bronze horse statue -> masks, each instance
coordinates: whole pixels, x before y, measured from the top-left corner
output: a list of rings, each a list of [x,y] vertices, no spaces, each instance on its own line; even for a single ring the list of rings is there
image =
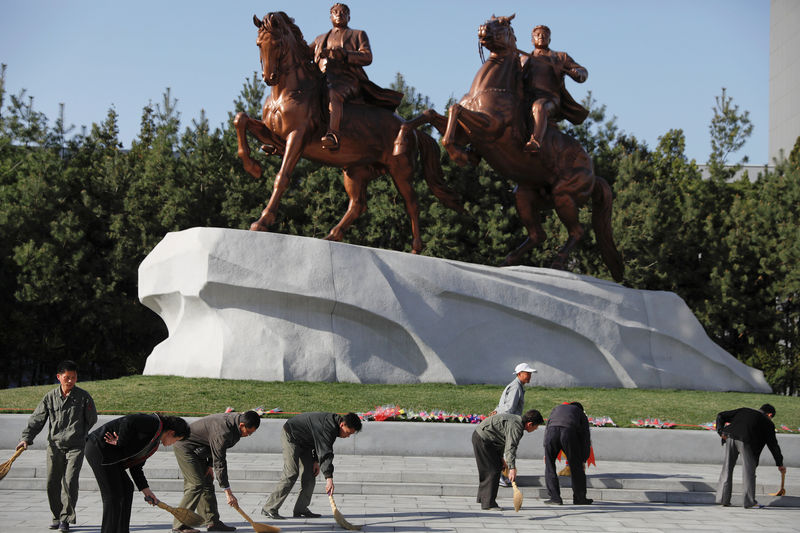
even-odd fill
[[[592,200],[592,223],[604,262],[615,280],[622,281],[624,268],[622,259],[614,243],[611,228],[612,192],[607,182],[594,174],[591,158],[576,140],[562,132],[552,124],[548,126],[540,152],[533,154],[523,151],[527,136],[526,120],[530,107],[523,90],[522,73],[515,36],[511,24],[512,17],[492,17],[479,28],[479,44],[490,51],[490,56],[479,69],[468,93],[458,103],[451,106],[447,118],[430,109],[405,124],[397,138],[395,152],[402,153],[411,140],[410,133],[420,124],[431,123],[442,135],[442,143],[451,158],[460,165],[468,163],[477,164],[482,156],[497,173],[516,182],[515,201],[519,215],[528,233],[528,238],[505,258],[503,265],[519,264],[526,253],[546,239],[540,216],[541,210],[554,209],[570,235],[556,257],[551,267],[565,269],[569,254],[585,233],[579,221],[579,208]]]
[[[241,111],[235,118],[239,155],[247,172],[256,178],[261,178],[262,168],[251,158],[247,138],[247,131],[263,143],[262,149],[270,154],[282,154],[283,158],[274,182],[273,192],[259,219],[250,226],[251,231],[266,231],[275,222],[281,198],[289,185],[292,172],[301,156],[319,163],[343,169],[344,186],[349,198],[349,205],[342,219],[324,239],[339,241],[350,225],[367,210],[366,187],[371,180],[386,173],[390,174],[404,200],[413,236],[412,253],[419,253],[422,248],[419,225],[418,199],[412,183],[417,152],[421,157],[423,174],[430,189],[443,204],[458,211],[463,210],[458,195],[449,189],[444,181],[439,157],[440,149],[435,140],[424,132],[417,132],[410,141],[411,149],[403,154],[393,155],[393,143],[404,121],[389,110],[356,102],[347,104],[341,129],[340,148],[335,151],[323,149],[320,140],[326,126],[327,93],[321,73],[300,30],[284,12],[271,12],[260,21],[254,14],[253,21],[258,29],[257,44],[259,48],[263,80],[273,88],[264,103],[261,121],[253,119]]]

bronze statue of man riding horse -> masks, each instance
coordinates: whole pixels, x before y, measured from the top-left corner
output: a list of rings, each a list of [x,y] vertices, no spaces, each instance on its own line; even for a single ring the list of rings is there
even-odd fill
[[[250,156],[247,133],[255,136],[269,153],[283,154],[282,164],[275,178],[272,194],[259,219],[251,225],[251,230],[266,231],[275,222],[280,201],[290,182],[291,175],[300,157],[343,169],[344,186],[350,200],[346,213],[338,224],[331,229],[326,239],[339,241],[353,222],[367,210],[366,188],[369,182],[377,177],[389,173],[402,197],[411,223],[413,253],[419,253],[423,247],[420,235],[418,198],[412,184],[417,153],[421,158],[424,178],[434,194],[444,205],[459,211],[463,210],[459,196],[447,187],[440,164],[440,148],[433,138],[421,131],[408,136],[409,150],[401,154],[393,154],[393,143],[401,128],[402,119],[384,106],[370,105],[356,95],[344,105],[344,112],[338,114],[334,141],[330,140],[327,114],[329,91],[322,73],[314,61],[315,54],[292,19],[282,12],[271,12],[261,19],[254,16],[253,20],[258,30],[257,44],[259,48],[263,79],[272,89],[264,104],[261,120],[252,119],[242,112],[235,117],[239,155],[247,172],[256,178],[261,178],[262,168]],[[317,54],[332,58],[343,52],[321,52]]]
[[[592,201],[592,222],[603,260],[615,280],[622,281],[624,269],[622,259],[614,243],[611,228],[612,193],[608,183],[602,178],[595,175],[591,158],[575,139],[561,132],[555,124],[549,123],[538,145],[525,149],[529,137],[526,116],[530,113],[532,97],[524,90],[522,71],[515,36],[511,24],[512,17],[492,17],[479,28],[480,45],[490,51],[490,57],[479,69],[468,93],[443,116],[430,109],[404,124],[396,140],[395,154],[403,153],[412,146],[414,129],[425,123],[432,124],[442,135],[442,143],[451,158],[458,164],[476,163],[482,158],[501,175],[516,182],[515,199],[519,215],[528,233],[528,238],[505,258],[504,265],[519,264],[527,252],[547,238],[541,222],[540,211],[553,209],[567,229],[569,237],[556,256],[552,268],[565,269],[569,254],[585,234],[579,219],[579,208]],[[576,77],[586,79],[581,72],[573,72]]]

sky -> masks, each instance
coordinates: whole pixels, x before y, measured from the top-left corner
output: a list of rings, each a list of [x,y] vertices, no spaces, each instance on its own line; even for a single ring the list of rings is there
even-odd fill
[[[567,89],[580,102],[588,92],[617,120],[617,127],[653,148],[668,130],[681,128],[686,135],[686,156],[706,164],[710,151],[709,126],[716,98],[724,87],[742,111],[748,111],[755,131],[742,150],[728,159],[731,164],[748,155],[751,165],[768,163],[769,0],[565,0],[544,2],[537,0],[408,0],[401,2],[350,0],[350,27],[367,31],[375,60],[365,70],[372,81],[388,87],[398,72],[441,113],[450,97],[459,99],[467,92],[480,63],[477,40],[478,26],[493,15],[517,15],[512,23],[521,49],[530,51],[530,31],[538,24],[548,25],[552,32],[551,49],[567,52],[590,73],[583,85],[567,79]],[[2,0],[0,7],[0,63],[7,64],[6,92],[34,96],[34,107],[55,122],[61,103],[65,104],[65,122],[79,127],[103,121],[112,105],[119,116],[120,139],[127,148],[138,133],[143,106],[159,102],[169,86],[185,128],[204,111],[212,127],[222,127],[247,78],[260,69],[253,14],[260,18],[269,11],[284,11],[295,20],[308,42],[330,29],[329,9],[333,1],[170,0],[123,2],[103,0]]]

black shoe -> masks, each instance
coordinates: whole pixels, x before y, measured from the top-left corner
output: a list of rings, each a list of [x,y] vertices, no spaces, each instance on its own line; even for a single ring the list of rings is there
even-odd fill
[[[285,520],[286,518],[282,516],[276,511],[269,511],[262,508],[261,514],[270,518],[274,520]]]
[[[323,515],[319,514],[313,512],[308,509],[304,510],[306,511],[299,512],[295,512],[293,513],[293,517],[298,518],[302,517],[309,518],[318,518],[322,516]]]
[[[64,521],[61,521],[58,526],[58,530],[64,532],[68,532],[70,528],[69,523]]]
[[[58,520],[53,520],[50,526],[49,525],[49,529],[54,530],[58,529],[60,524],[60,521]]]
[[[578,505],[590,505],[593,503],[593,499],[585,498],[583,499],[575,500],[574,499],[573,504]]]
[[[550,505],[561,505],[563,504],[563,500],[549,499],[547,501],[546,499],[543,503]]]
[[[216,521],[208,525],[207,531],[221,531],[228,532],[235,531],[236,527],[226,525],[220,521]]]

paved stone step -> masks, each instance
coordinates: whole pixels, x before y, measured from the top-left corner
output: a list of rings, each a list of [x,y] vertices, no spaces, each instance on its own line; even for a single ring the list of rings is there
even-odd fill
[[[379,487],[392,487],[397,494],[413,494],[464,495],[458,487],[467,486],[472,491],[476,481],[477,473],[471,465],[464,472],[420,471],[357,471],[338,469],[335,475],[337,486],[354,486],[375,487],[379,494],[389,493]],[[606,473],[592,474],[591,467],[587,476],[587,487],[603,491],[618,490],[667,492],[714,493],[717,483],[707,480],[674,479],[660,474]],[[44,488],[46,477],[46,466],[34,467],[14,466],[0,485],[0,490]],[[237,486],[253,487],[255,491],[265,490],[279,480],[281,472],[278,468],[246,469],[229,469],[229,479]],[[174,486],[176,481],[181,484],[182,477],[179,468],[146,468],[145,472],[148,479],[158,486]],[[545,484],[544,475],[520,475],[517,482],[519,487],[544,488]],[[777,490],[776,484],[756,483],[756,494],[766,495]],[[96,487],[90,470],[84,469],[81,476],[81,487]],[[800,494],[800,485],[788,483],[785,487],[788,494]],[[559,477],[561,487],[571,488],[571,480],[567,477]],[[733,492],[741,492],[741,486],[735,482]],[[438,492],[430,487],[441,487]]]
[[[421,497],[475,497],[477,473],[473,458],[462,457],[424,457],[351,455],[336,455],[336,492],[343,495],[380,495],[388,498]],[[589,468],[587,479],[589,497],[602,501],[709,504],[713,502],[720,465],[646,463],[601,461]],[[262,498],[274,489],[282,468],[282,456],[274,453],[230,453],[228,457],[229,476],[236,494],[255,494]],[[0,482],[0,495],[46,490],[45,450],[31,450],[20,456],[6,478]],[[145,464],[145,473],[157,492],[182,492],[182,477],[170,450],[159,450]],[[526,498],[535,503],[546,499],[541,459],[519,459],[518,466],[520,474],[518,483]],[[800,506],[800,498],[793,496],[774,498],[767,495],[779,487],[779,474],[774,467],[759,468],[757,498],[761,503],[776,506]],[[81,491],[97,492],[96,482],[86,464],[81,477]],[[571,480],[566,477],[559,477],[566,502],[571,498]],[[790,475],[786,489],[788,494],[800,495],[800,485],[792,483],[797,477]],[[733,504],[741,503],[741,486],[735,483]],[[511,488],[500,488],[500,498],[510,499],[513,495]],[[323,495],[324,483],[317,482],[316,493]]]

